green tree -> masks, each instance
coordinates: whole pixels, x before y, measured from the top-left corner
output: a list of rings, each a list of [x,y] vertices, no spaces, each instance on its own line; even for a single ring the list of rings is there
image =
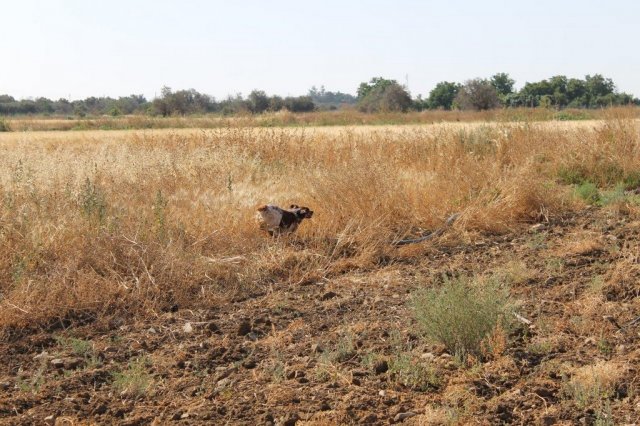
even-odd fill
[[[375,90],[379,93],[383,93],[385,88],[393,84],[398,84],[397,81],[385,79],[381,77],[375,77],[370,80],[369,84],[365,82],[361,83],[357,91],[357,100],[360,101],[367,97],[371,93]]]
[[[311,112],[315,110],[315,105],[311,97],[307,96],[301,96],[297,97],[288,97],[284,99],[284,107],[291,112]]]
[[[429,109],[441,109],[448,110],[452,109],[454,101],[459,91],[462,86],[458,83],[444,81],[439,83],[430,91],[427,103]]]
[[[247,100],[249,108],[252,113],[257,114],[265,112],[269,107],[269,98],[264,91],[254,90],[249,95]]]
[[[510,78],[509,74],[505,73],[498,73],[490,78],[491,85],[495,88],[501,100],[504,99],[509,95],[512,94],[515,82],[516,81]]]

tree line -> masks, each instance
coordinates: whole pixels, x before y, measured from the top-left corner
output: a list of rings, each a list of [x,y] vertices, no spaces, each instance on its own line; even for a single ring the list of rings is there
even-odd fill
[[[640,106],[640,100],[629,94],[617,91],[613,81],[598,74],[588,75],[583,79],[571,78],[561,75],[535,82],[528,82],[519,90],[514,90],[515,82],[507,73],[498,73],[489,78],[475,78],[462,83],[441,81],[431,90],[426,98],[419,96],[413,98],[407,89],[395,80],[376,77],[359,85],[355,95],[325,90],[324,86],[311,88],[306,95],[282,97],[255,90],[245,97],[240,94],[218,101],[213,97],[199,92],[194,89],[173,91],[170,87],[162,87],[160,96],[150,101],[140,94],[117,98],[105,97],[90,97],[83,100],[70,101],[66,99],[52,100],[43,97],[19,100],[7,95],[0,95],[0,115],[47,115],[86,116],[143,114],[165,116],[216,113],[224,115],[247,114],[258,114],[277,111],[304,112],[345,108],[355,108],[364,112],[405,112],[410,110],[443,109],[481,110],[504,107],[589,108],[635,104]]]

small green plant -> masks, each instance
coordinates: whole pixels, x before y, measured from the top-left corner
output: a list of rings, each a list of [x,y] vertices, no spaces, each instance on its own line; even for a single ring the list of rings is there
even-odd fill
[[[166,213],[168,202],[159,189],[156,194],[156,195],[152,209],[153,211],[155,222],[157,235],[160,240],[165,240],[167,232],[166,225]]]
[[[554,348],[552,343],[548,340],[539,340],[531,343],[527,347],[527,351],[535,355],[543,356],[548,354],[552,352]]]
[[[546,239],[547,237],[546,233],[535,233],[527,242],[527,246],[532,249],[544,249],[548,246],[547,245]]]
[[[282,382],[285,378],[285,360],[281,352],[277,352],[275,349],[271,351],[271,355],[269,359],[269,362],[265,364],[264,369],[267,376],[274,382]]]
[[[511,309],[511,304],[507,288],[495,279],[490,279],[482,281],[462,276],[454,278],[444,276],[444,282],[440,288],[428,288],[420,290],[413,294],[411,302],[415,318],[426,338],[444,344],[449,351],[454,354],[462,361],[469,355],[482,358],[483,341],[492,335],[498,327],[507,325],[510,318],[508,314]]]
[[[67,338],[59,336],[55,338],[59,345],[71,350],[74,354],[79,356],[86,357],[90,355],[93,351],[93,345],[91,341],[75,338]]]
[[[332,362],[330,353],[322,353],[318,358],[317,364],[315,368],[315,375],[318,381],[322,382],[326,382],[330,380],[334,375],[336,369]]]
[[[613,420],[613,415],[610,402],[608,401],[604,401],[595,414],[594,426],[614,426],[615,424]]]
[[[600,295],[605,287],[606,283],[605,281],[605,277],[602,275],[597,275],[593,276],[588,286],[588,291],[592,294],[596,295]]]
[[[229,173],[227,176],[227,180],[226,185],[228,192],[233,192],[233,178],[231,174]]]
[[[623,184],[618,184],[614,189],[607,191],[602,192],[600,197],[599,204],[604,206],[618,203],[625,202],[627,197],[625,193],[625,189]]]
[[[586,179],[586,174],[584,170],[580,167],[572,167],[562,166],[558,171],[558,177],[561,183],[569,185],[578,185],[583,183]]]
[[[601,353],[606,356],[610,356],[613,352],[613,347],[610,342],[606,339],[605,338],[601,338],[597,341],[596,346],[597,348],[600,352]]]
[[[640,188],[640,172],[636,171],[628,173],[624,176],[622,184],[625,190],[634,190]]]
[[[577,186],[575,190],[576,195],[583,200],[589,204],[595,205],[600,203],[601,199],[601,194],[597,187],[594,183],[586,181]]]
[[[389,372],[396,382],[401,384],[406,387],[418,391],[425,391],[431,389],[437,389],[440,385],[440,378],[437,373],[436,370],[430,362],[414,360],[409,353],[399,353],[390,360],[389,365]]]
[[[10,125],[9,124],[5,119],[1,118],[0,119],[0,132],[7,132],[11,131]]]
[[[84,366],[89,369],[95,368],[101,364],[101,361],[94,351],[92,342],[91,341],[75,338],[67,338],[59,336],[55,338],[59,345],[66,349],[71,351],[75,355],[84,358]]]
[[[153,381],[152,376],[147,372],[147,368],[150,362],[147,358],[141,358],[129,363],[127,369],[113,374],[113,387],[121,393],[125,393],[137,397],[144,395],[151,386]]]
[[[83,213],[87,218],[97,219],[99,223],[103,223],[104,219],[106,218],[107,208],[106,198],[102,190],[98,187],[88,178],[86,178],[85,183],[81,189],[79,197],[80,206]]]
[[[592,117],[584,111],[569,111],[563,110],[565,111],[560,111],[554,114],[553,119],[560,121],[565,121],[586,120]]]
[[[556,257],[552,257],[547,259],[545,263],[545,267],[546,271],[550,274],[559,274],[564,270],[565,266],[565,262],[562,258]]]
[[[361,357],[361,365],[367,369],[372,369],[377,362],[381,359],[381,356],[375,353],[371,352],[370,352]]]
[[[336,343],[335,350],[330,353],[331,360],[339,363],[346,361],[353,357],[355,354],[354,337],[350,334],[346,334]]]
[[[601,362],[595,364],[582,367],[577,370],[571,379],[566,382],[564,389],[564,394],[572,399],[577,407],[581,409],[593,408],[596,412],[601,411],[605,408],[608,400],[614,397],[616,388],[623,376],[624,369],[618,365],[608,362]]]
[[[37,394],[42,386],[45,382],[45,374],[47,367],[46,360],[43,360],[40,365],[33,374],[30,378],[24,378],[24,376],[19,376],[16,384],[19,390],[23,392],[30,392],[33,394]]]

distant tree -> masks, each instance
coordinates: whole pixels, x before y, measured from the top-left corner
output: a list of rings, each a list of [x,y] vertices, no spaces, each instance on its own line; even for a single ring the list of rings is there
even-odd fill
[[[269,111],[276,112],[282,110],[284,107],[284,101],[282,97],[275,95],[274,95],[269,98]]]
[[[182,115],[209,112],[218,109],[214,99],[207,95],[199,93],[195,89],[181,90],[173,92],[170,87],[164,86],[161,90],[161,96],[153,100],[153,106],[155,113],[163,116],[176,115]]]
[[[465,82],[464,86],[460,89],[456,97],[455,101],[458,106],[463,109],[485,110],[495,108],[499,106],[500,102],[497,91],[489,80],[476,78]]]
[[[36,104],[36,111],[40,114],[52,114],[55,110],[53,106],[53,101],[50,100],[52,99],[42,98],[37,98],[35,102]]]
[[[301,96],[297,97],[288,97],[284,99],[284,107],[291,112],[309,112],[314,111],[316,107],[311,97],[307,96]]]
[[[249,95],[247,99],[247,103],[250,111],[255,114],[259,114],[265,112],[269,107],[269,98],[264,91],[254,90]]]
[[[54,113],[59,114],[67,115],[72,113],[73,111],[73,106],[67,99],[61,98],[59,100],[55,102],[54,107],[55,110]]]
[[[615,89],[615,84],[610,78],[606,78],[599,74],[592,75],[594,76],[587,75],[585,78],[585,83],[587,91],[594,99],[600,96],[605,96],[614,93]]]
[[[375,77],[371,79],[369,83],[364,82],[360,84],[359,88],[357,90],[357,100],[360,101],[364,100],[367,96],[375,90],[378,93],[382,93],[386,87],[394,84],[398,84],[397,81],[385,79],[381,77]]]
[[[497,73],[491,77],[490,81],[492,85],[496,90],[500,103],[504,106],[508,106],[511,102],[515,80],[510,78],[509,74],[505,73]]]
[[[87,114],[87,108],[85,104],[83,102],[79,101],[80,102],[75,102],[73,103],[74,107],[74,114],[82,118],[86,116]]]
[[[589,101],[588,102],[587,89],[586,84],[584,80],[573,78],[567,80],[566,93],[568,106],[576,108],[581,108],[588,107]]]
[[[318,107],[326,109],[331,109],[331,107],[338,107],[344,104],[354,104],[357,100],[355,96],[339,92],[326,91],[323,85],[319,90],[314,86],[309,90],[308,95]]]
[[[230,115],[234,114],[250,112],[250,110],[247,102],[245,101],[240,93],[239,93],[234,96],[229,96],[224,100],[220,102],[219,107],[220,112],[224,115]]]
[[[505,73],[498,73],[490,78],[491,85],[497,90],[498,96],[505,97],[512,93],[514,88],[515,80],[510,78],[509,74]]]
[[[368,83],[362,83],[358,89],[358,107],[361,111],[368,112],[384,112],[397,111],[406,112],[412,105],[412,100],[410,95],[405,88],[400,85],[394,80],[387,80],[379,77],[373,79]]]
[[[459,91],[462,86],[458,83],[444,81],[437,84],[431,91],[428,98],[427,103],[428,108],[433,109],[441,109],[448,110],[452,109],[454,101]]]

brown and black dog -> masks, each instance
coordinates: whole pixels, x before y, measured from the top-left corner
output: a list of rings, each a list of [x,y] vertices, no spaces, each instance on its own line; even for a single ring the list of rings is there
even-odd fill
[[[268,232],[270,236],[284,235],[292,233],[296,231],[300,223],[305,219],[310,219],[313,215],[313,211],[307,207],[303,207],[293,204],[286,210],[274,205],[265,205],[257,209],[263,221],[260,227]]]

